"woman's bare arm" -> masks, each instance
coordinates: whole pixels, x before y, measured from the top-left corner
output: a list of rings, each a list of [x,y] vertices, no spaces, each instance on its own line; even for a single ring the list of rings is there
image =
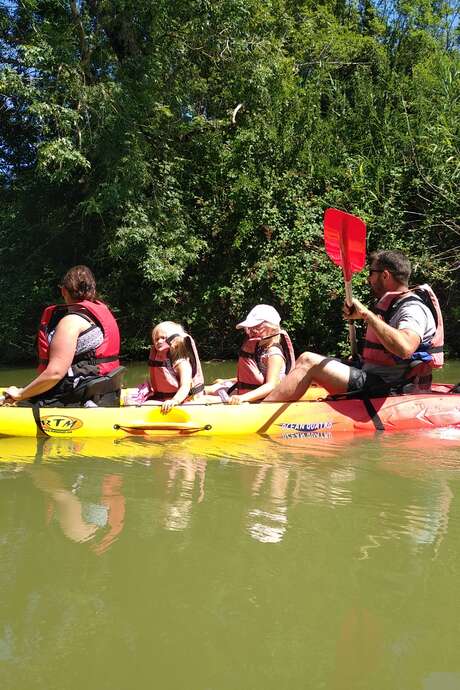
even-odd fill
[[[71,314],[62,318],[57,325],[55,333],[50,345],[49,361],[45,370],[23,389],[12,386],[6,389],[6,395],[16,401],[21,401],[45,392],[50,389],[64,377],[71,365],[75,353],[78,336],[88,328],[88,321],[75,314]]]

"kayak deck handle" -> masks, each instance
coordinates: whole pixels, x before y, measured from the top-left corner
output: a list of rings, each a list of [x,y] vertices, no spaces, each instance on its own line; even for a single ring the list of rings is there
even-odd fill
[[[208,431],[212,429],[212,425],[208,424],[204,425],[197,425],[191,422],[156,422],[152,423],[140,422],[133,422],[129,424],[115,424],[113,428],[116,430],[129,431],[180,431],[195,432],[204,430]]]

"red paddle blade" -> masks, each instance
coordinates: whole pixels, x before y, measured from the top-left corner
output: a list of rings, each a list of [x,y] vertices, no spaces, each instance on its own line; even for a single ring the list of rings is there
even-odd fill
[[[366,225],[362,219],[337,209],[330,208],[325,211],[324,218],[324,239],[326,252],[335,264],[342,267],[346,281],[351,280],[352,274],[361,271],[364,266],[366,258]]]

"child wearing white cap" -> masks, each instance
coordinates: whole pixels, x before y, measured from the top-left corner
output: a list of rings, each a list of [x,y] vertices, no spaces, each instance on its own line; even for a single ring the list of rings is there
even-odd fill
[[[228,404],[237,404],[262,400],[277,386],[280,381],[294,365],[294,355],[291,341],[287,333],[280,329],[280,315],[274,307],[264,304],[258,304],[250,311],[245,320],[237,324],[236,328],[245,330],[247,336],[240,351],[237,369],[237,377],[232,380],[223,380],[219,379],[211,386],[206,387],[206,393],[219,394]]]
[[[245,320],[236,325],[236,329],[249,328],[253,328],[258,326],[265,322],[265,323],[270,324],[273,329],[279,331],[281,317],[275,308],[269,305],[263,304],[258,304],[248,314]]]

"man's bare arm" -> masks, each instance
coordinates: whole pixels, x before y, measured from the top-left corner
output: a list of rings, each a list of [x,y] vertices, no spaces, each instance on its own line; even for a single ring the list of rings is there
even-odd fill
[[[421,340],[418,334],[409,329],[396,329],[388,324],[376,314],[367,308],[358,299],[353,299],[353,308],[349,307],[345,305],[343,314],[345,319],[362,319],[370,325],[379,338],[386,350],[403,359],[408,359],[416,351],[420,344]]]

